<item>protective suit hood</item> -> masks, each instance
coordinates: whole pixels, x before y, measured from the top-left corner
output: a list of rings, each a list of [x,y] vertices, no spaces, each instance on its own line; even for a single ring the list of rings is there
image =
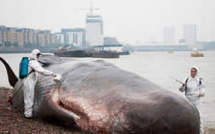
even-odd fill
[[[40,50],[36,49],[32,50],[32,51],[29,58],[33,60],[37,60],[36,56],[38,55],[36,54],[40,54]]]
[[[199,71],[199,68],[196,66],[192,66],[191,69],[193,68],[197,70],[197,75]]]

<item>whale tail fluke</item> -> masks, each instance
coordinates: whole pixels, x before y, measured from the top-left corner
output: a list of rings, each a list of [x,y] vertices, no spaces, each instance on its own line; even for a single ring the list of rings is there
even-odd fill
[[[18,78],[15,74],[14,72],[6,61],[1,57],[0,58],[0,62],[1,60],[3,64],[4,64],[7,71],[8,79],[11,86],[14,87],[17,82],[18,82]]]

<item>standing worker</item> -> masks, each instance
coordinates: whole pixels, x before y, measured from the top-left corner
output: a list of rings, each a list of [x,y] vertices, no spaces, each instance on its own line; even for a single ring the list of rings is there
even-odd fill
[[[40,51],[38,49],[33,49],[29,58],[28,75],[28,76],[23,79],[24,89],[24,117],[28,119],[34,118],[33,117],[33,111],[34,97],[34,93],[35,87],[38,77],[38,73],[48,76],[58,77],[60,76],[56,74],[43,68],[38,61],[41,55]]]
[[[192,67],[191,70],[191,76],[186,79],[185,84],[182,84],[182,87],[179,88],[180,91],[183,92],[185,91],[185,95],[188,100],[198,109],[200,118],[200,134],[203,134],[204,133],[204,129],[203,122],[202,120],[200,106],[201,108],[201,100],[203,96],[204,98],[205,94],[205,87],[203,81],[204,80],[197,75],[198,71],[199,71],[197,67]]]

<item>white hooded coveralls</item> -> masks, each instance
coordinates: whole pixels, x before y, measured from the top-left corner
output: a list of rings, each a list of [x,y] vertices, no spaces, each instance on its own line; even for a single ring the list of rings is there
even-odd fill
[[[200,110],[201,103],[201,99],[203,98],[198,95],[205,95],[205,88],[204,81],[197,76],[197,75],[193,78],[190,76],[187,81],[186,86],[188,88],[186,88],[182,86],[180,89],[180,91],[184,92],[185,90],[185,95],[188,100],[196,107],[199,112],[200,116],[200,133],[203,134],[204,132],[204,128],[202,119],[201,114],[201,108]],[[201,84],[200,85],[200,81],[201,79]]]
[[[24,113],[25,117],[29,118],[33,117],[33,112],[34,96],[34,92],[35,86],[37,81],[38,73],[48,76],[52,76],[56,75],[54,73],[43,68],[37,60],[36,55],[41,52],[40,51],[36,49],[34,50],[33,50],[29,58],[29,62],[28,73],[30,73],[26,78],[23,79],[24,91]],[[31,73],[30,72],[33,70],[35,71]]]

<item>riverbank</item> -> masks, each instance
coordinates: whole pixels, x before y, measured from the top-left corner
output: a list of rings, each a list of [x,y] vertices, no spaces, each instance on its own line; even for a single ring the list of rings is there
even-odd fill
[[[25,133],[30,134],[35,134],[40,133],[45,134],[43,133],[50,134],[81,134],[83,133],[79,131],[81,130],[74,130],[68,127],[63,126],[60,124],[56,123],[52,123],[44,121],[37,119],[31,119],[31,120],[23,118],[23,113],[20,112],[13,109],[12,110],[12,106],[7,101],[8,97],[12,95],[11,94],[12,89],[6,88],[1,88],[0,86],[0,134],[21,134]]]
[[[64,134],[80,134],[84,133],[79,131],[81,130],[74,130],[70,128],[57,123],[52,123],[36,119],[31,120],[27,119],[24,118],[22,113],[13,109],[12,108],[10,104],[10,103],[7,102],[7,100],[11,94],[12,89],[2,87],[1,89],[0,87],[0,133],[10,134],[11,133],[19,133],[17,134],[26,133],[41,133]],[[206,125],[205,127],[205,134],[215,134],[215,128],[208,128]]]

